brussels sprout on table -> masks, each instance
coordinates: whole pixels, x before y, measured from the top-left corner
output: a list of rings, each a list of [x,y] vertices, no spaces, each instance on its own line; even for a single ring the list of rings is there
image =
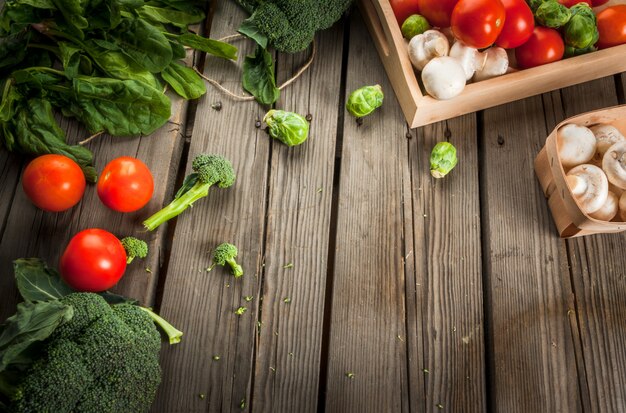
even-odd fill
[[[375,85],[373,86],[366,86],[353,91],[349,97],[346,108],[350,114],[357,118],[362,118],[372,113],[372,112],[383,104],[384,95],[380,85]]]
[[[309,129],[309,124],[305,118],[296,113],[279,110],[269,110],[263,120],[269,126],[269,133],[271,137],[279,140],[288,146],[296,146],[301,144],[307,140]]]
[[[431,153],[430,160],[430,167],[431,175],[435,178],[443,178],[455,167],[458,161],[456,148],[450,142],[440,142],[436,144]]]
[[[572,12],[565,6],[554,0],[550,1],[545,1],[538,6],[534,12],[536,20],[540,25],[551,28],[560,28],[569,22],[572,16]]]
[[[593,11],[586,3],[579,3],[570,8],[572,16],[568,23],[564,27],[563,35],[566,45],[570,46],[576,49],[584,49],[595,44],[599,38],[599,33],[597,27],[597,20]]]

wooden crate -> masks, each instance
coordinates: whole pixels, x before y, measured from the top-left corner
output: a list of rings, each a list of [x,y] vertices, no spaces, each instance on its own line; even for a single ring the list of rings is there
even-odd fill
[[[535,171],[548,202],[551,211],[560,236],[564,238],[568,238],[599,233],[612,233],[626,231],[626,222],[609,222],[597,220],[584,213],[573,196],[565,180],[565,171],[557,154],[557,130],[562,126],[568,123],[586,126],[602,123],[608,123],[613,125],[623,133],[626,133],[626,105],[623,105],[587,113],[570,118],[560,123],[548,137],[545,145],[535,160]]]
[[[421,89],[415,72],[408,57],[407,47],[408,43],[403,37],[388,0],[359,0],[359,6],[408,123],[412,128],[447,119],[542,93],[626,71],[626,44],[588,54],[533,68],[517,71],[495,78],[475,83],[468,84],[460,95],[450,100],[437,100],[429,96]],[[596,8],[599,10],[610,5],[626,4],[626,0],[611,0],[606,5]]]

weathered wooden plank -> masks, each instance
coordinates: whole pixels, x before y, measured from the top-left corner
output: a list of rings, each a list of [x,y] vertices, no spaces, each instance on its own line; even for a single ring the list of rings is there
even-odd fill
[[[342,104],[339,94],[341,81],[342,49],[343,25],[338,25],[317,37],[317,57],[310,70],[291,86],[284,90],[277,107],[312,117],[309,141],[294,149],[276,142],[272,146],[268,212],[261,320],[262,325],[257,348],[252,405],[253,411],[274,412],[317,412],[319,375],[329,241],[331,234],[330,223],[338,107]],[[277,70],[280,83],[290,77],[308,56],[304,53],[297,56],[279,54]]]
[[[240,404],[249,400],[261,276],[267,178],[270,140],[262,130],[255,128],[255,120],[262,118],[264,111],[254,102],[236,103],[209,86],[208,93],[198,104],[187,166],[190,171],[191,161],[199,153],[221,154],[231,160],[237,174],[237,182],[229,189],[212,189],[209,197],[200,201],[178,218],[173,239],[173,245],[161,305],[161,313],[185,333],[182,343],[162,349],[163,382],[152,411],[160,412],[241,411]],[[220,243],[228,241],[238,246],[240,263],[246,272],[243,278],[236,280],[225,270],[218,268],[209,273],[204,270],[210,265],[210,250]],[[215,12],[210,34],[214,39],[233,34],[245,15],[234,2],[214,2]],[[240,65],[207,56],[205,73],[232,90],[241,90]],[[252,51],[252,42],[240,41],[240,57]],[[249,308],[245,314],[238,316],[233,313],[240,305]],[[213,110],[211,105],[222,101],[222,110]],[[244,302],[244,296],[255,296],[251,303]]]
[[[540,411],[577,411],[581,409],[573,334],[577,324],[569,319],[568,310],[572,293],[567,270],[567,255],[563,243],[557,238],[546,202],[537,184],[533,169],[533,160],[543,145],[548,132],[546,127],[541,97],[535,97],[484,111],[481,159],[481,204],[486,276],[485,283],[489,325],[487,355],[491,407],[496,411],[517,412]]]
[[[413,411],[428,411],[440,406],[449,411],[465,411],[478,412],[486,410],[484,362],[484,335],[481,262],[480,206],[478,178],[478,160],[476,115],[472,114],[425,127],[417,131],[417,139],[412,139],[409,144],[413,190],[413,214],[409,211],[405,219],[413,219],[414,245],[408,254],[415,262],[416,271],[407,273],[407,299],[410,388]],[[432,147],[441,140],[448,140],[457,147],[459,165],[444,179],[438,180],[431,177],[429,170],[429,158]],[[426,392],[420,400],[416,398],[422,392],[415,390],[424,388]]]
[[[326,390],[326,412],[400,412],[409,410],[406,342],[401,341],[405,336],[405,278],[403,260],[405,253],[403,231],[403,202],[411,197],[403,193],[405,180],[409,180],[407,144],[404,137],[406,132],[401,111],[376,52],[371,46],[361,16],[355,12],[351,18],[350,39],[347,73],[346,94],[363,85],[380,83],[386,94],[385,104],[374,114],[365,119],[360,128],[350,116],[345,117],[338,204],[336,249]]]
[[[623,233],[612,235],[596,235],[567,241],[573,287],[576,299],[576,312],[582,344],[582,356],[579,362],[585,368],[585,381],[581,383],[588,394],[590,407],[585,410],[595,412],[626,411],[626,348],[623,344],[626,340],[626,308],[623,304],[626,300],[626,291],[623,287],[626,270],[626,237]],[[563,119],[584,112],[618,104],[613,76],[562,90],[562,106],[557,104],[548,108],[554,111],[555,117]]]

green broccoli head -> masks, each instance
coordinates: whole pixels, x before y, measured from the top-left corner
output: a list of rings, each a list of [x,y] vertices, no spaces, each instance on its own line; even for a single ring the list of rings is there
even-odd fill
[[[204,184],[213,185],[217,184],[221,188],[228,188],[234,183],[236,176],[232,165],[230,161],[223,157],[218,155],[204,154],[199,154],[194,160],[192,164],[192,168],[198,175],[198,180]]]
[[[228,243],[222,243],[215,248],[213,252],[213,265],[209,268],[212,269],[215,265],[226,266],[227,264],[230,266],[232,274],[237,278],[241,277],[243,274],[243,270],[241,266],[235,260],[238,254],[238,250],[236,246],[232,244]]]
[[[127,256],[127,264],[130,264],[134,258],[145,258],[148,254],[148,246],[146,242],[142,240],[138,239],[134,237],[126,237],[120,240],[126,252]]]

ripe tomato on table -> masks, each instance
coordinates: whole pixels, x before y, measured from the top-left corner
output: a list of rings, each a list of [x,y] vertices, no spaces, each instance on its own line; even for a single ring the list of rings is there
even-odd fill
[[[147,204],[151,198],[153,193],[154,187],[153,177],[147,166],[141,160],[130,157],[119,157],[108,163],[100,175],[97,185],[97,192],[102,202],[108,207],[116,211],[123,212],[130,212],[138,210]]]
[[[610,47],[622,44],[626,44],[626,5],[617,5],[610,7],[597,14],[597,22],[599,34],[599,39],[597,46],[601,49]]]
[[[558,31],[553,29],[537,26],[528,41],[519,47],[515,49],[515,53],[517,61],[519,67],[524,68],[529,68],[557,61],[562,59],[565,49],[563,40]]]
[[[112,234],[102,229],[87,229],[78,233],[71,239],[60,260],[60,270],[62,278],[69,286],[78,291],[97,292],[106,290],[114,286],[124,274],[127,263],[127,256],[120,240]]]
[[[45,211],[56,212],[64,211],[76,205],[84,194],[86,183],[84,175],[79,165],[71,159],[65,156],[53,154],[48,154],[36,158],[30,162],[23,173],[22,184],[25,193],[35,206]]]
[[[467,45],[479,49],[491,46],[496,40],[502,31],[505,21],[505,8],[500,0],[459,0],[452,13],[451,20],[452,30],[456,38],[460,40]]]
[[[421,15],[425,17],[432,26],[442,28],[450,27],[452,11],[459,0],[418,0],[418,3]]]
[[[391,7],[397,20],[400,27],[408,17],[414,14],[419,14],[418,0],[390,0]]]
[[[533,33],[534,27],[534,17],[532,11],[525,0],[501,0],[505,10],[505,21],[501,32],[496,41],[496,45],[506,49],[518,47],[527,41]]]

